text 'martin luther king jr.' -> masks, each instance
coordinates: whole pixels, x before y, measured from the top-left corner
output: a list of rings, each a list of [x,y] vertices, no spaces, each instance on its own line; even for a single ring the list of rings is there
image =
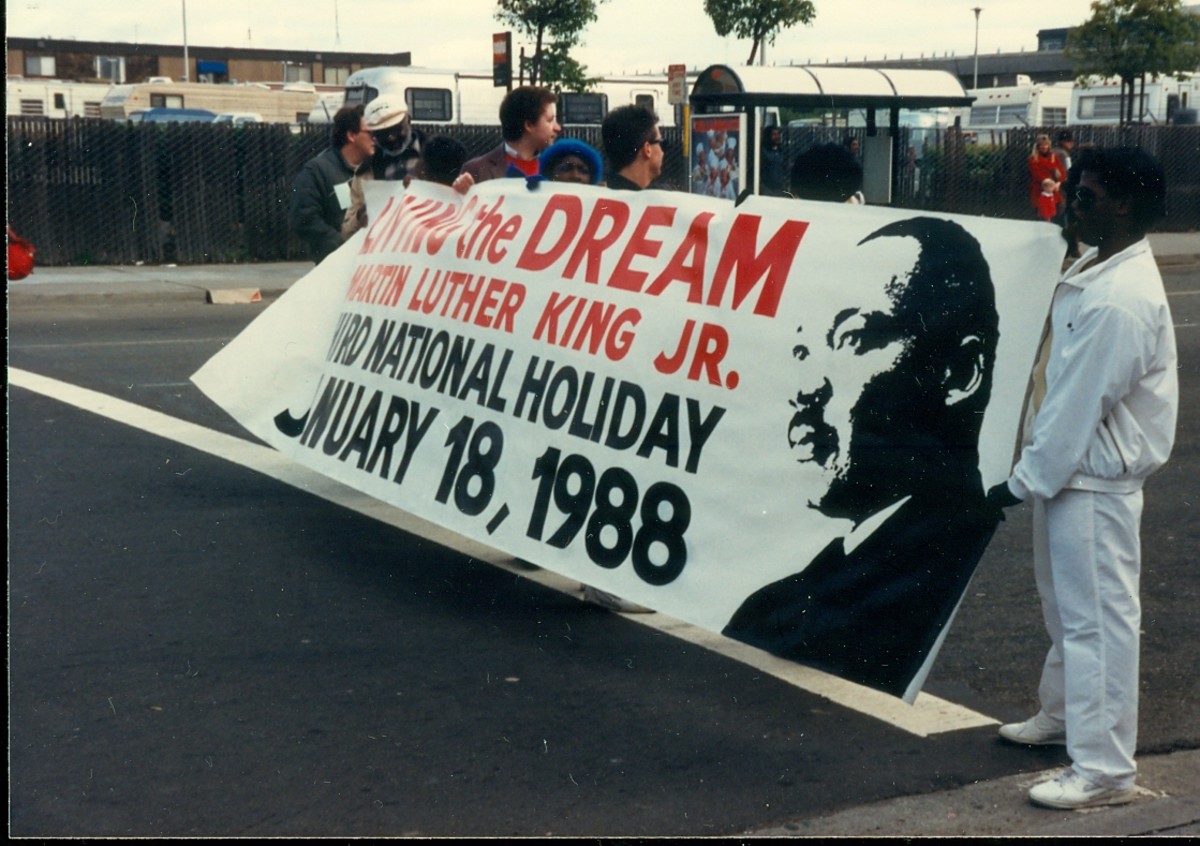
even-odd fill
[[[862,240],[848,258],[849,284],[837,287],[839,302],[807,303],[791,354],[798,385],[784,429],[801,491],[813,494],[807,504],[828,517],[848,519],[853,527],[845,537],[835,539],[798,573],[761,588],[745,601],[724,629],[725,635],[911,701],[928,671],[926,661],[952,615],[997,524],[998,515],[986,506],[979,470],[978,445],[983,414],[989,400],[999,323],[989,267],[976,240],[958,224],[928,216],[890,223]]]

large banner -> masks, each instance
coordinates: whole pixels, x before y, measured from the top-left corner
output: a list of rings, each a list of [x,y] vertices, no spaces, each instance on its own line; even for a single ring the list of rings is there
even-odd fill
[[[983,491],[1009,474],[1030,372],[1064,247],[1051,225],[755,197],[742,204],[687,194],[496,180],[476,186],[464,197],[431,183],[372,186],[370,226],[315,268],[192,378],[200,388],[257,436],[296,460],[395,506],[520,558],[703,627],[913,701],[998,518],[984,503]]]

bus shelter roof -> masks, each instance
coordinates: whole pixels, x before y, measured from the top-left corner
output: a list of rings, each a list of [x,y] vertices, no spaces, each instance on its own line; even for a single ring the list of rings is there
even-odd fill
[[[699,74],[692,89],[691,100],[693,106],[784,106],[796,108],[895,108],[916,109],[946,106],[969,106],[974,98],[969,96],[955,76],[943,70],[814,66],[791,66],[775,67],[711,65]]]

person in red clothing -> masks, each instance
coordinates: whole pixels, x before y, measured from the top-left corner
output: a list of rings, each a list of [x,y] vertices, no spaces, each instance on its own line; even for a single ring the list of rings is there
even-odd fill
[[[556,116],[557,96],[547,88],[535,86],[521,86],[506,95],[500,106],[499,114],[503,138],[502,145],[481,156],[469,160],[462,166],[462,174],[453,187],[464,192],[471,185],[492,179],[514,176],[535,176],[538,172],[538,156],[554,142],[561,129]]]
[[[1038,196],[1038,204],[1037,209],[1039,218],[1048,222],[1053,221],[1058,213],[1059,204],[1057,200],[1059,195],[1058,184],[1053,179],[1047,178],[1042,181],[1042,189]]]
[[[1044,180],[1049,179],[1055,182],[1055,204],[1061,203],[1061,195],[1058,190],[1058,185],[1066,179],[1066,168],[1060,158],[1053,152],[1049,135],[1041,134],[1036,138],[1034,147],[1027,161],[1029,176],[1029,188],[1031,205],[1040,218],[1040,197]]]

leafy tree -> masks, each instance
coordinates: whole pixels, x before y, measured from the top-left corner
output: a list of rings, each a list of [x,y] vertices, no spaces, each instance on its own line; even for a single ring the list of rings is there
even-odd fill
[[[586,66],[582,65],[569,55],[570,44],[559,42],[552,42],[542,53],[540,66],[542,83],[556,93],[569,92],[588,92],[599,82],[599,77],[589,77],[586,73]]]
[[[497,0],[496,19],[534,42],[534,53],[526,61],[530,84],[541,84],[560,90],[582,90],[572,87],[587,82],[585,67],[569,57],[570,49],[579,44],[583,30],[597,19],[596,6],[606,0]]]
[[[1096,0],[1091,5],[1092,17],[1069,33],[1066,54],[1075,63],[1075,72],[1081,79],[1091,75],[1118,77],[1122,82],[1121,124],[1134,120],[1134,84],[1141,80],[1143,88],[1146,74],[1155,79],[1160,75],[1193,70],[1200,62],[1200,19],[1184,11],[1180,0]]]
[[[717,34],[724,37],[732,33],[739,38],[748,38],[753,41],[747,64],[753,64],[761,43],[773,44],[778,30],[801,23],[810,24],[815,16],[815,8],[812,0],[704,0],[704,10],[712,20]]]

